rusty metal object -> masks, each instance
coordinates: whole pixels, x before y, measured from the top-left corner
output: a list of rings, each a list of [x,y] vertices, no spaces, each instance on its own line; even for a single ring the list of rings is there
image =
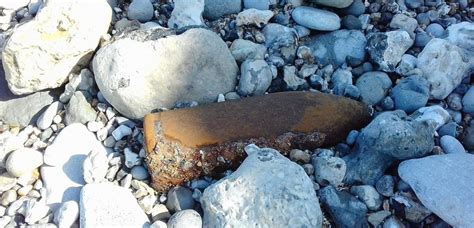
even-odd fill
[[[203,175],[211,175],[230,168],[236,168],[246,156],[243,148],[250,143],[263,147],[275,148],[284,154],[295,148],[306,149],[314,149],[318,147],[332,145],[344,139],[349,131],[353,129],[359,129],[369,122],[370,116],[367,108],[361,103],[345,98],[321,93],[303,92],[286,92],[248,98],[240,100],[217,103],[190,108],[162,112],[145,116],[144,122],[145,148],[147,152],[147,157],[146,161],[153,181],[152,185],[158,192],[164,192],[173,186],[178,185]]]

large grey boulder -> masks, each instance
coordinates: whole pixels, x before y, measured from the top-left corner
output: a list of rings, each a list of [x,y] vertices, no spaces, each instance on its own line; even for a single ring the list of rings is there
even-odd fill
[[[350,65],[357,65],[363,62],[366,56],[366,46],[367,40],[364,34],[358,30],[338,30],[333,32],[316,36],[305,44],[310,47],[314,56],[320,64],[324,65],[331,64],[337,67],[347,62]]]
[[[390,112],[385,112],[379,115],[366,127],[362,130],[357,139],[352,153],[343,158],[346,162],[347,166],[347,170],[344,182],[349,184],[360,183],[374,185],[378,179],[382,176],[387,168],[395,162],[399,160],[421,157],[428,154],[432,149],[434,145],[434,126],[427,121],[417,121],[410,118],[401,110]]]
[[[196,101],[200,103],[214,102],[218,95],[233,91],[235,87],[238,68],[235,60],[226,45],[219,36],[212,32],[204,29],[192,29],[180,35],[162,35],[171,32],[158,29],[149,30],[137,30],[126,34],[99,50],[93,61],[93,68],[96,81],[99,88],[103,95],[112,106],[126,117],[135,119],[140,118],[154,109],[164,107],[169,108],[174,107],[177,102],[185,102]]]
[[[458,86],[459,86],[463,78],[468,75],[470,66],[470,58],[462,49],[446,40],[434,38],[425,46],[423,50],[418,56],[417,65],[423,72],[423,77],[426,78],[430,85],[430,98],[435,99],[444,99]]]
[[[6,42],[2,53],[3,65],[10,90],[15,94],[26,94],[46,89],[59,87],[66,81],[69,74],[83,66],[87,65],[99,43],[101,36],[107,33],[112,17],[112,9],[106,1],[80,0],[56,1],[48,1],[34,19],[16,28]]]
[[[128,189],[105,182],[85,185],[80,194],[80,224],[83,228],[106,227],[149,227],[150,225],[148,217],[140,207],[137,201],[133,195]]]
[[[201,201],[204,214],[203,227],[322,227],[322,216],[318,200],[311,181],[300,166],[281,155],[278,151],[268,148],[260,149],[254,145],[250,145],[245,148],[249,155],[235,172],[207,188],[204,192]]]
[[[414,159],[403,162],[399,165],[398,172],[403,181],[410,185],[423,205],[449,224],[454,227],[471,227],[474,223],[474,205],[471,200],[474,199],[474,183],[471,176],[474,172],[474,155],[466,153],[455,153],[444,155],[434,155],[419,159]]]

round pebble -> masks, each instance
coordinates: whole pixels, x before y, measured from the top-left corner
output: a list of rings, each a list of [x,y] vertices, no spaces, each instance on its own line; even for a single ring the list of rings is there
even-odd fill
[[[389,197],[393,195],[394,194],[394,190],[395,182],[393,177],[389,175],[383,175],[376,183],[376,189],[381,195]]]
[[[463,146],[457,139],[453,137],[448,135],[443,135],[440,140],[440,144],[442,148],[446,154],[459,153],[464,153],[465,151],[465,150]]]
[[[14,190],[8,190],[2,194],[1,200],[1,204],[6,207],[7,206],[9,205],[17,199],[17,192]]]
[[[40,152],[32,149],[26,148],[16,150],[9,155],[5,166],[8,172],[12,175],[19,177],[26,174],[31,174],[32,171],[37,168],[43,164],[43,154]]]
[[[134,166],[131,170],[131,174],[134,179],[140,180],[144,180],[148,179],[149,175],[147,170],[142,166]]]

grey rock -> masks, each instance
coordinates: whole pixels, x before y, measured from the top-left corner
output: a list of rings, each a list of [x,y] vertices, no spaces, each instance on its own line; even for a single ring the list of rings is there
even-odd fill
[[[168,221],[167,226],[169,228],[185,228],[183,227],[190,228],[201,228],[202,226],[202,220],[200,214],[193,210],[187,209],[189,210],[186,210],[180,211],[174,214],[171,217]]]
[[[404,78],[392,89],[390,95],[394,101],[395,107],[396,109],[400,109],[408,113],[411,113],[422,107],[426,105],[429,98],[429,85],[426,79],[420,76],[414,75],[416,76],[412,76]]]
[[[454,111],[461,111],[463,108],[462,101],[462,97],[460,94],[456,93],[451,93],[447,98],[446,100],[449,108]]]
[[[44,201],[37,201],[34,199],[30,199],[26,201],[25,205],[25,209],[23,213],[22,213],[25,217],[25,222],[29,224],[33,224],[37,222],[48,215],[50,211],[50,208],[44,204]]]
[[[400,30],[381,33],[376,33],[369,36],[368,41],[367,48],[371,58],[373,62],[377,63],[380,69],[387,72],[394,72],[397,65],[401,60],[403,55],[414,43],[414,39],[411,38],[408,32]]]
[[[137,20],[143,23],[150,21],[153,18],[154,14],[154,9],[152,3],[148,0],[133,0],[131,4],[130,4],[128,8],[127,15],[130,20]]]
[[[471,86],[469,90],[467,92],[463,97],[462,101],[463,111],[467,113],[474,113],[474,86]]]
[[[302,89],[308,86],[306,80],[303,79],[297,76],[296,72],[296,68],[293,66],[285,66],[284,69],[284,73],[283,80],[285,83],[287,89],[289,90],[293,90],[293,91]]]
[[[426,32],[427,33],[431,35],[436,38],[442,38],[444,37],[446,32],[445,31],[443,27],[439,24],[435,23],[431,23],[425,30]]]
[[[406,197],[402,195],[395,195],[390,198],[393,204],[395,200],[398,204],[403,204],[404,214],[404,218],[409,221],[414,223],[418,223],[422,222],[425,218],[432,214],[433,213],[421,204],[412,200],[411,198]]]
[[[38,118],[43,110],[56,99],[57,95],[57,91],[46,91],[38,92],[28,95],[18,96],[13,94],[8,87],[7,83],[5,79],[5,74],[2,66],[0,66],[0,120],[8,124],[18,124],[21,126],[26,126],[37,121]]]
[[[362,130],[357,139],[354,147],[352,153],[342,158],[346,161],[347,167],[347,172],[344,183],[352,184],[350,183],[360,182],[366,184],[374,185],[388,167],[395,161],[424,156],[430,152],[434,145],[434,127],[424,121],[413,121],[410,117],[409,119],[403,111],[395,111],[393,112],[385,112],[379,115],[366,127]]]
[[[246,96],[263,95],[270,86],[272,79],[272,73],[267,63],[263,60],[245,60],[241,65],[241,76],[239,81],[238,92],[241,96]]]
[[[93,60],[93,67],[97,85],[109,103],[118,111],[125,116],[132,119],[141,118],[154,109],[162,107],[171,108],[178,102],[196,101],[200,103],[214,102],[219,93],[224,94],[235,89],[238,68],[236,63],[225,43],[213,32],[203,29],[191,29],[180,35],[163,38],[155,40],[149,37],[159,36],[163,31],[158,29],[146,30],[134,31],[123,37],[100,49]],[[125,56],[119,53],[128,53]],[[174,53],[169,55],[163,53]]]
[[[415,9],[420,7],[424,5],[424,0],[405,0],[405,2],[406,6],[412,9]]]
[[[117,186],[110,183],[95,183],[84,186],[80,195],[80,221],[81,227],[87,228],[112,226],[117,227],[146,227],[150,226],[148,218],[138,204],[136,199],[128,189]]]
[[[39,117],[36,122],[36,126],[37,125],[39,129],[44,130],[48,128],[49,128],[52,123],[54,118],[57,114],[62,108],[62,103],[58,102],[60,101],[56,101],[49,105],[48,107]]]
[[[18,196],[16,191],[12,189],[2,192],[1,201],[1,205],[5,206],[6,207],[8,206],[15,201],[16,201]]]
[[[203,16],[212,20],[215,20],[225,15],[239,13],[242,9],[242,0],[223,0],[219,1],[211,0],[205,0],[205,3],[204,12]]]
[[[371,210],[375,211],[375,210],[379,209],[382,203],[382,198],[374,187],[369,185],[361,185],[359,186],[352,186],[350,190],[350,191],[353,195],[357,196],[358,199],[365,203],[368,209]]]
[[[200,26],[204,25],[204,20],[203,22],[202,14],[204,10],[204,0],[174,0],[174,8],[168,21],[168,28],[178,29],[189,26]]]
[[[358,78],[356,85],[359,89],[361,94],[361,98],[362,102],[370,105],[374,105],[380,102],[387,94],[392,85],[391,81],[387,74],[383,72],[367,72]]]
[[[446,40],[435,38],[430,41],[418,56],[417,62],[417,66],[423,71],[423,75],[430,84],[430,98],[437,99],[445,99],[457,86],[461,84],[462,79],[466,76],[469,70],[469,58],[462,49]]]
[[[449,121],[451,118],[449,113],[439,105],[432,105],[434,106],[423,107],[419,109],[411,115],[411,117],[418,121],[427,121],[437,129],[438,129]]]
[[[377,191],[382,195],[388,197],[392,196],[394,194],[395,182],[393,176],[388,175],[384,175],[376,182],[375,186]]]
[[[440,140],[440,144],[446,154],[458,153],[462,153],[466,152],[463,146],[455,137],[447,135],[443,136],[442,136]]]
[[[402,29],[406,31],[410,34],[414,34],[413,33],[418,26],[418,24],[417,20],[408,16],[404,14],[399,13],[399,14],[394,15],[390,23],[390,27],[396,29]]]
[[[471,180],[471,175],[474,170],[472,164],[474,161],[474,155],[465,153],[456,153],[444,155],[434,155],[419,159],[414,159],[403,162],[399,165],[398,172],[401,178],[412,187],[421,203],[430,210],[452,226],[457,227],[468,227],[474,223],[474,216],[472,212],[474,209],[474,205],[467,202],[474,197],[474,192],[469,189],[474,189],[474,184]]]
[[[463,136],[463,144],[467,150],[472,151],[474,151],[474,125],[471,124],[471,126],[465,129]]]
[[[341,22],[343,27],[347,29],[362,29],[362,24],[358,17],[351,15],[347,15],[349,16],[344,17]]]
[[[79,196],[82,187],[85,183],[83,175],[83,164],[89,151],[97,151],[106,154],[106,149],[96,138],[94,134],[88,131],[84,125],[77,123],[68,126],[61,130],[51,145],[47,147],[44,153],[44,164],[41,168],[41,175],[46,191],[45,201],[55,212],[61,203],[72,200],[79,202]]]
[[[375,227],[376,227],[381,224],[382,224],[385,219],[391,215],[391,213],[392,212],[383,210],[384,211],[380,211],[370,214],[368,217],[368,222],[374,226]]]
[[[368,227],[366,216],[368,211],[366,205],[353,196],[349,193],[344,191],[340,191],[336,190],[334,186],[327,186],[319,191],[320,199],[323,205],[323,206],[327,208],[330,215],[337,227]]]
[[[417,32],[415,36],[415,42],[414,46],[417,47],[425,47],[432,39],[432,37],[428,34],[425,32]]]
[[[151,223],[150,228],[165,228],[169,227],[166,225],[168,224],[160,220],[158,220],[156,221],[152,224]]]
[[[132,177],[135,179],[140,180],[144,180],[148,179],[149,175],[147,170],[142,166],[134,166],[131,170]]]
[[[244,6],[246,9],[253,8],[261,10],[267,10],[269,9],[270,3],[271,0],[243,0]]]
[[[340,30],[329,33],[316,36],[305,44],[311,48],[315,57],[320,64],[324,65],[331,64],[337,67],[347,62],[350,65],[359,65],[364,61],[366,54],[366,50],[365,50],[367,41],[364,34],[360,31],[356,30]]]
[[[264,35],[265,39],[265,46],[269,49],[269,53],[274,53],[282,56],[287,63],[291,62],[294,58],[296,51],[297,32],[294,28],[290,28],[279,24],[274,23],[270,23],[264,27],[262,31]],[[290,53],[289,56],[285,56],[285,53]],[[277,67],[279,65],[275,64]]]
[[[459,47],[470,52],[472,57],[474,50],[474,42],[471,38],[474,31],[474,24],[471,22],[464,21],[456,24],[450,25],[447,29],[448,35],[446,39],[450,41],[451,43],[455,44]],[[471,64],[471,69],[472,67],[472,62]]]
[[[438,129],[438,133],[440,137],[445,136],[443,135],[448,135],[453,137],[457,137],[458,135],[458,131],[459,125],[455,122],[449,122]]]
[[[167,198],[166,206],[171,212],[175,212],[194,208],[195,202],[192,196],[192,191],[187,188],[179,186],[177,186],[168,191]]]
[[[332,12],[328,11],[305,6],[301,6],[295,8],[292,12],[292,17],[294,21],[298,24],[314,30],[325,31],[334,31],[339,29],[341,25],[341,21],[338,15]]]
[[[402,58],[395,70],[395,72],[399,74],[404,76],[408,76],[414,73],[413,70],[416,68],[417,58],[412,55],[406,54],[405,53],[402,57]]]
[[[237,26],[250,25],[254,25],[258,27],[261,27],[267,24],[270,19],[274,16],[274,13],[270,10],[247,9],[246,9],[238,14],[235,21]]]
[[[242,39],[237,39],[235,40],[234,40],[230,48],[229,48],[236,61],[241,62],[242,62],[248,59],[252,60],[259,59],[264,59],[265,55],[267,52],[267,50],[265,46],[260,44],[255,43],[251,41]]]
[[[266,148],[260,149],[254,145],[248,145],[245,150],[249,155],[235,172],[205,189],[201,202],[204,214],[203,227],[237,226],[241,227],[270,226],[320,227],[322,223],[322,215],[312,182],[301,167],[272,149]],[[242,210],[247,212],[241,214]],[[264,202],[273,202],[268,204]]]
[[[354,0],[352,4],[348,7],[343,10],[346,14],[352,15],[357,17],[363,14],[364,14],[365,10],[365,5],[363,1],[361,0]]]
[[[76,91],[71,98],[68,105],[66,107],[65,123],[68,125],[75,123],[80,123],[85,124],[90,121],[94,121],[95,120],[97,115],[96,112],[91,106],[84,95],[82,91]]]
[[[338,8],[345,8],[351,5],[353,1],[354,0],[310,0],[313,2],[321,5],[333,7]]]
[[[323,186],[330,185],[337,186],[341,184],[346,172],[346,165],[344,160],[338,157],[324,156],[317,156],[319,157],[314,157],[312,163],[314,167],[315,171],[315,178],[318,183]]]

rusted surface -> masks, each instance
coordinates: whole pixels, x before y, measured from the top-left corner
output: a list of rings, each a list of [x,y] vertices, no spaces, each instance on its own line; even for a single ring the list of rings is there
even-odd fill
[[[284,92],[238,100],[152,114],[147,115],[144,120],[145,146],[147,153],[147,162],[152,178],[154,188],[158,191],[163,192],[174,186],[203,175],[211,175],[219,171],[237,167],[246,156],[243,148],[250,143],[263,147],[272,147],[286,154],[293,148],[310,149],[334,144],[344,139],[349,131],[353,129],[358,129],[366,125],[370,118],[367,108],[359,102],[344,98],[325,94],[304,92]]]

